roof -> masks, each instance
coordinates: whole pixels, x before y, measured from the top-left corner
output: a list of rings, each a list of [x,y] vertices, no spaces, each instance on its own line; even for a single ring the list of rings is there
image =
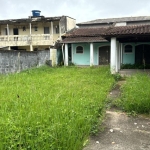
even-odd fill
[[[106,40],[100,36],[101,37],[69,37],[64,39],[61,43],[77,43],[90,42],[104,42],[108,41]]]
[[[29,15],[29,18],[14,19],[0,20],[0,24],[10,24],[19,23],[34,22],[42,22],[40,21],[47,22],[54,21],[58,21],[63,17],[67,17],[65,16],[61,16],[51,17],[47,17],[41,16],[35,17],[31,16],[31,18]]]
[[[116,36],[123,35],[121,36],[126,35],[150,35],[150,25],[138,25],[134,26],[126,26],[114,27],[106,28],[108,29],[104,32],[106,33],[102,33],[103,36],[111,36],[109,37],[114,36]]]
[[[100,36],[103,32],[104,34],[107,28],[76,28],[72,30],[65,35],[63,36],[67,37],[71,37],[84,36]]]
[[[101,34],[104,33],[107,28],[76,28],[72,30],[71,31],[64,35],[62,36],[65,38],[62,42],[61,40],[61,43],[77,43],[81,42],[79,43],[84,42],[100,42],[104,41],[102,42],[106,41],[105,39],[101,37]]]
[[[146,36],[150,37],[150,25],[137,25],[135,26],[121,26],[115,27],[99,28],[77,28],[69,32],[65,35],[62,37],[66,38],[62,40],[61,43],[71,43],[88,42],[105,42],[111,37],[125,37],[134,36],[135,38],[139,37],[144,38]]]
[[[82,25],[97,24],[113,23],[126,22],[130,22],[145,21],[150,21],[150,16],[138,16],[136,17],[129,17],[115,18],[100,19],[98,19],[94,20],[85,22],[78,23],[77,25],[80,25],[78,26]]]

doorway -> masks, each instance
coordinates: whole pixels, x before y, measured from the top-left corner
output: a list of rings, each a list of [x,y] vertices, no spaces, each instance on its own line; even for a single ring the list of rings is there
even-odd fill
[[[150,45],[146,44],[142,44],[135,47],[135,63],[137,64],[141,64],[145,63],[146,64],[150,64]]]
[[[14,28],[13,31],[13,35],[20,35],[19,34],[18,28]],[[14,37],[14,41],[18,41],[18,37],[16,36]]]
[[[18,28],[14,28],[13,30],[13,34],[16,35],[20,34],[19,33]]]
[[[106,65],[110,64],[110,46],[102,46],[104,47],[99,47],[99,65]]]

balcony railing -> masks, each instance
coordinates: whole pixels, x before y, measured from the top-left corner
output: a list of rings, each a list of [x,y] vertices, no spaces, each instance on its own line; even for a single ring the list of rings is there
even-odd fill
[[[53,45],[54,43],[53,35],[47,34],[39,34],[33,35],[33,33],[30,37],[30,35],[12,35],[6,36],[8,35],[0,35],[0,46],[23,46],[32,44],[33,45]]]

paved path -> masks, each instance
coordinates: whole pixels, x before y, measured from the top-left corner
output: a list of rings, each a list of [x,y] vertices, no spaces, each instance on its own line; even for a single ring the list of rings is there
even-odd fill
[[[113,109],[111,109],[106,112],[106,119],[104,122],[104,131],[97,134],[99,135],[95,136],[94,136],[89,139],[89,144],[82,150],[150,150],[150,115],[149,117],[143,116],[134,117],[128,116],[124,113],[120,111]],[[117,89],[111,91],[110,94],[114,98],[116,98],[115,95],[119,96],[119,88],[115,88]]]

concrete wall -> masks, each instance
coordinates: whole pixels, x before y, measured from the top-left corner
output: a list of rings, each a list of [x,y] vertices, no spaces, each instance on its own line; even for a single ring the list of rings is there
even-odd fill
[[[13,51],[4,50],[0,51],[0,74],[6,74],[8,73],[21,72],[19,71],[24,70],[32,67],[41,66],[45,64],[46,62],[46,60],[50,60],[50,51],[48,50],[43,50],[34,52],[22,51]]]
[[[52,66],[56,66],[57,62],[57,50],[55,49],[50,49],[50,59],[52,63]]]
[[[72,29],[76,27],[76,20],[72,18],[68,17],[67,18],[67,22],[66,20],[67,26],[67,31]]]

